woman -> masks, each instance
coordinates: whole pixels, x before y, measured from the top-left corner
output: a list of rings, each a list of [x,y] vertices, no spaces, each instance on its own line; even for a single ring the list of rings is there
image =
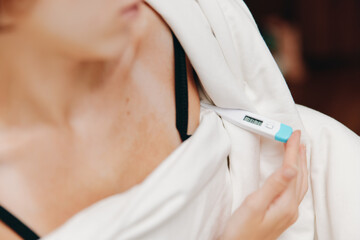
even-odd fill
[[[179,153],[175,150],[189,147],[189,141],[183,143],[189,136],[206,132],[199,127],[201,119],[207,124],[219,126],[220,120],[213,111],[201,109],[199,92],[200,84],[190,62],[186,60],[189,101],[189,119],[185,118],[185,129],[177,125],[179,116],[174,88],[176,67],[173,48],[177,41],[170,28],[154,9],[142,2],[87,0],[46,0],[14,2],[1,0],[0,67],[0,127],[1,158],[0,173],[0,202],[3,209],[19,219],[40,236],[49,235],[49,239],[61,238],[61,232],[50,235],[73,216],[102,200],[121,193],[131,194],[167,157]],[[214,212],[206,224],[189,229],[186,224],[177,226],[182,231],[196,232],[194,239],[205,239],[221,237],[225,239],[275,239],[297,219],[297,209],[307,190],[307,176],[305,150],[300,144],[300,132],[295,132],[285,147],[284,165],[268,178],[262,188],[250,195],[230,219],[231,202],[222,210],[214,211],[207,205],[202,212]],[[19,239],[3,217],[0,229],[0,239]],[[224,132],[214,133],[223,149],[229,152],[229,140]],[[128,239],[121,233],[109,236],[104,228],[104,239]],[[140,238],[149,239],[153,236],[169,239],[170,235],[152,235],[151,228]],[[199,223],[196,213],[185,220],[191,223]],[[220,157],[222,170],[226,169],[225,154]],[[220,196],[222,202],[228,201],[227,192]],[[224,170],[220,179],[229,175]],[[213,158],[219,149],[213,148]],[[180,45],[176,53],[181,53]],[[168,234],[175,232],[168,229]]]

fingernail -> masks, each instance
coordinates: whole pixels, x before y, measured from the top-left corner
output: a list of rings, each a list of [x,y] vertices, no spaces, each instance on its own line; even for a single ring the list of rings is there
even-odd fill
[[[296,169],[293,167],[290,167],[286,168],[283,172],[283,176],[289,180],[290,180],[294,177],[296,176],[297,172],[297,167]]]

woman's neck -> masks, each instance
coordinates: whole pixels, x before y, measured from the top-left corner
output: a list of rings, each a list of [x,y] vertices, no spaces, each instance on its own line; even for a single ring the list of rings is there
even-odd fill
[[[53,124],[65,124],[68,120],[70,111],[76,104],[78,100],[94,94],[99,91],[107,85],[107,81],[111,81],[112,69],[116,66],[117,81],[123,81],[131,70],[131,65],[135,58],[136,45],[129,46],[116,61],[110,62],[86,62],[72,61],[68,58],[50,53],[40,47],[37,48],[28,44],[24,41],[14,38],[0,37],[0,124],[12,125],[25,124],[31,124],[35,122],[47,122]]]
[[[24,125],[42,122],[65,126],[70,122],[71,114],[82,104],[90,99],[100,99],[112,94],[117,87],[116,94],[121,96],[125,92],[118,92],[128,85],[134,84],[142,89],[143,81],[158,81],[158,84],[167,84],[159,81],[170,81],[173,73],[173,62],[168,62],[173,60],[173,50],[171,33],[168,27],[158,14],[144,4],[144,10],[146,25],[142,34],[137,41],[133,41],[124,51],[118,59],[110,62],[80,62],[72,61],[65,57],[49,53],[40,49],[36,49],[24,40],[5,39],[0,37],[0,125]]]

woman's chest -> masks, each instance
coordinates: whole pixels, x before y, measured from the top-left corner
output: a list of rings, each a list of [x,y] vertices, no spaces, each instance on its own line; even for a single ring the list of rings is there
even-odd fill
[[[123,192],[142,181],[173,151],[181,144],[181,139],[175,125],[176,119],[175,99],[171,95],[164,99],[161,108],[142,100],[133,101],[139,108],[133,106],[128,109],[145,109],[141,111],[125,111],[125,117],[120,118],[116,123],[105,129],[98,126],[103,122],[105,124],[107,116],[95,118],[93,124],[87,122],[78,134],[66,134],[62,131],[41,131],[18,140],[1,160],[0,171],[0,202],[11,211],[41,235],[45,235],[62,224],[73,215],[96,202],[109,196]],[[196,127],[199,123],[199,103],[196,89],[189,89],[189,125]],[[190,128],[188,133],[192,134],[194,130]]]
[[[124,191],[144,180],[181,142],[174,124],[161,120],[159,115],[149,114],[142,116],[138,115],[136,119],[128,118],[128,124],[117,125],[119,128],[101,134],[99,129],[88,130],[87,135],[73,136],[62,134],[42,134],[24,141],[19,148],[6,156],[2,161],[0,169],[0,199],[1,203],[23,219],[28,224],[34,223],[34,229],[42,235],[62,224],[67,219],[82,209],[104,198]]]

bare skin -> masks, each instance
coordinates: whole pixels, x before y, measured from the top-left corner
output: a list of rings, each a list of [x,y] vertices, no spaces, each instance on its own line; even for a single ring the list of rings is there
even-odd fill
[[[2,114],[2,122],[0,134],[0,203],[11,211],[42,237],[58,227],[77,212],[106,197],[123,192],[142,181],[151,172],[173,151],[182,143],[175,124],[174,57],[171,32],[165,22],[149,7],[145,7],[147,21],[152,28],[139,44],[132,68],[126,79],[108,80],[91,92],[73,97],[75,104],[70,106],[71,118],[66,118],[62,113],[43,108],[46,114],[34,114],[37,107],[28,102],[27,107],[35,111],[7,111],[13,114]],[[189,121],[188,134],[193,134],[199,123],[200,106],[199,97],[190,62],[187,60],[188,72],[189,102]],[[0,222],[0,239],[20,239]],[[120,68],[119,75],[125,75]],[[21,122],[17,119],[28,119]],[[44,113],[40,110],[35,113]]]
[[[101,38],[119,30],[110,26],[119,23],[110,19],[114,5],[120,2],[109,0],[105,6],[102,0],[38,0],[34,16],[17,24],[19,30],[9,35],[0,35],[0,204],[12,212],[42,237],[60,226],[75,214],[98,201],[112,195],[121,193],[141,182],[172,152],[182,143],[175,124],[174,59],[171,31],[159,15],[143,2],[143,20],[148,23],[145,28],[139,28],[143,34],[126,44],[127,30],[108,38]],[[307,173],[304,147],[300,145],[300,132],[295,132],[285,147],[284,165],[269,177],[263,186],[248,197],[230,219],[221,238],[225,240],[274,240],[296,221],[298,207],[307,190]],[[188,60],[189,110],[189,125],[188,134],[193,134],[199,125],[200,105],[196,79]],[[90,31],[79,24],[78,30],[85,32],[69,31],[65,22],[78,23],[78,12],[68,13],[69,6],[80,9],[88,21],[95,20]],[[111,57],[115,51],[122,55],[109,62],[79,63],[71,58]],[[0,222],[0,239],[18,240],[20,238]],[[64,11],[74,18],[70,20],[55,17],[47,12],[52,10]],[[71,55],[63,58],[49,54],[49,47]],[[73,49],[56,41],[64,35],[63,41],[72,39]],[[52,21],[59,24],[59,28],[45,27],[49,32],[39,30]],[[38,33],[41,37],[28,39],[29,31]],[[101,13],[97,12],[100,5],[106,7]],[[12,17],[1,17],[11,23]],[[83,43],[83,34],[90,34]],[[37,19],[49,19],[38,24]],[[118,42],[124,46],[118,49]],[[59,43],[62,48],[54,48]],[[53,28],[57,31],[54,38]]]
[[[277,170],[268,178],[260,189],[251,194],[244,200],[242,204],[234,213],[228,221],[226,228],[220,240],[276,240],[283,232],[297,221],[299,215],[298,208],[304,197],[308,189],[308,173],[306,161],[306,150],[304,145],[300,144],[300,138],[301,132],[296,130],[285,145],[285,150],[284,159],[282,167]]]

